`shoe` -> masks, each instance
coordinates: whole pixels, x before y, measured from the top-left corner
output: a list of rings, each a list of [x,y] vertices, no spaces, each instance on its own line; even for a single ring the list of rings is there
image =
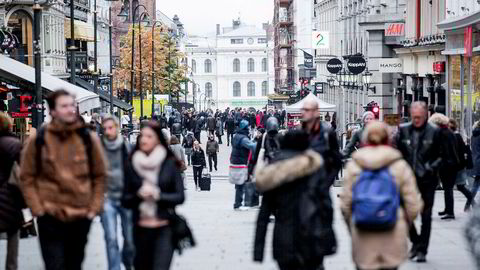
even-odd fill
[[[471,204],[467,202],[464,207],[464,212],[469,212],[471,209]]]
[[[416,262],[419,263],[424,263],[428,260],[426,260],[426,255],[424,253],[420,252],[419,253],[418,251],[417,256]]]
[[[217,167],[216,169],[215,167],[215,171],[218,171]]]
[[[239,212],[240,211],[248,211],[250,208],[251,207],[241,206],[237,208]]]
[[[418,253],[417,250],[418,249],[414,247],[413,246],[409,252],[408,257],[411,261],[412,260],[417,257]]]
[[[446,214],[445,216],[441,217],[441,220],[450,220],[450,219],[454,220],[455,218],[455,216],[450,214]]]
[[[441,216],[445,216],[447,214],[446,211],[442,211],[437,213],[439,214],[437,215]]]

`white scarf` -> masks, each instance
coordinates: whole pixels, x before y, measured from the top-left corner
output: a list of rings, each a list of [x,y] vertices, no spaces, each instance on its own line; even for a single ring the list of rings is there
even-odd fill
[[[157,205],[156,201],[160,198],[160,189],[158,186],[158,178],[161,167],[166,157],[167,153],[166,149],[162,146],[159,145],[154,148],[154,150],[148,155],[141,151],[136,151],[133,155],[132,160],[133,166],[136,172],[142,179],[142,185],[138,192],[138,193],[147,192],[153,194],[154,200],[147,200],[143,199],[143,202],[139,205],[140,217],[148,218],[152,218],[156,217],[157,209]]]

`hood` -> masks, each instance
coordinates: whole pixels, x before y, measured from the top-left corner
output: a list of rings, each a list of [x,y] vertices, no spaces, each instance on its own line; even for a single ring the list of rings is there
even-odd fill
[[[259,191],[263,192],[271,190],[304,177],[312,174],[323,166],[323,160],[320,154],[312,150],[307,150],[288,159],[278,161],[266,166],[262,169],[256,171],[255,175],[256,179],[256,185]]]
[[[379,169],[391,164],[394,161],[402,158],[401,153],[397,150],[389,146],[368,146],[360,149],[352,155],[352,159],[361,167],[365,169],[369,169],[374,170]]]
[[[86,126],[83,120],[78,119],[77,121],[72,124],[68,125],[60,122],[60,121],[54,119],[49,123],[47,127],[49,132],[51,132],[55,134],[60,137],[64,138],[68,137],[72,133]]]

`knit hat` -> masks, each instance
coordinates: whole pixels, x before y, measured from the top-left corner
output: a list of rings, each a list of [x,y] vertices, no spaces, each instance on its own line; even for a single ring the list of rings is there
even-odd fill
[[[4,112],[0,112],[0,132],[8,132],[12,130],[13,124],[12,118],[6,113]]]
[[[248,128],[249,124],[248,121],[244,120],[242,120],[239,125],[239,127],[241,130],[244,129]]]
[[[375,118],[375,116],[371,111],[367,111],[363,113],[362,118],[362,124],[366,123],[365,122],[365,120],[367,116],[372,116],[370,117]]]

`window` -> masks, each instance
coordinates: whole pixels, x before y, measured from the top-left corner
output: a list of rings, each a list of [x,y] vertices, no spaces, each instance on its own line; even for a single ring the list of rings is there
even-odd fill
[[[195,73],[196,73],[196,61],[194,60],[192,60],[192,65],[191,69],[192,67],[192,72]]]
[[[231,44],[243,44],[243,39],[231,39]]]
[[[212,83],[208,82],[205,85],[205,90],[206,96],[207,98],[211,98],[212,96]]]
[[[263,81],[262,84],[262,96],[267,96],[268,92],[268,83],[267,81]]]
[[[236,57],[233,61],[233,72],[240,72],[240,60],[237,58]]]
[[[204,65],[204,72],[207,73],[211,73],[212,71],[212,63],[210,59],[206,59],[208,60],[205,60]]]
[[[247,84],[247,95],[250,96],[255,96],[255,83],[251,81]]]
[[[241,95],[241,86],[239,82],[237,81],[233,83],[233,96],[236,97],[240,97]]]
[[[247,68],[248,72],[255,72],[255,63],[253,59],[251,58],[249,58],[247,62]]]
[[[258,38],[258,42],[259,44],[263,44],[267,43],[267,38]]]
[[[267,72],[267,60],[268,59],[264,58],[262,60],[262,72]]]

